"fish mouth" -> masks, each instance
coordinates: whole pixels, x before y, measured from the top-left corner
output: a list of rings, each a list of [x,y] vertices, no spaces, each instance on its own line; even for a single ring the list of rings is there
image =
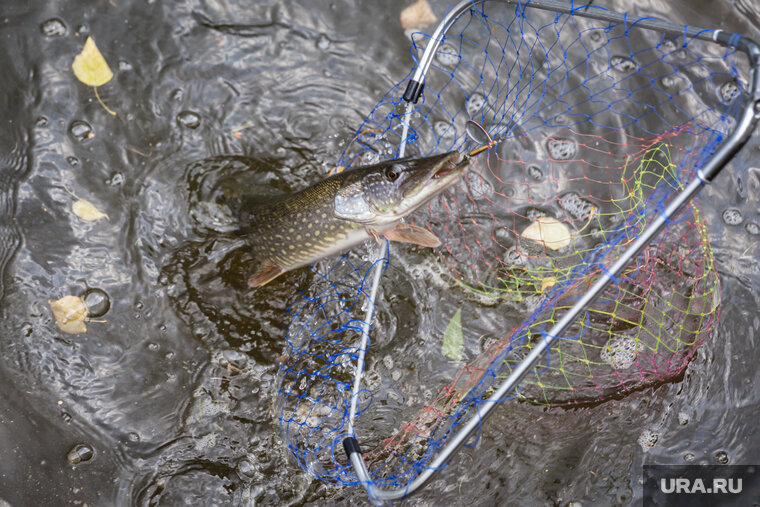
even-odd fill
[[[459,175],[469,166],[469,159],[465,158],[463,159],[459,153],[452,153],[444,164],[437,168],[429,178],[427,183],[440,183],[440,179],[448,180],[450,176],[451,183],[457,180]]]
[[[438,179],[450,173],[454,170],[454,166],[447,166],[438,170],[432,175],[432,179]]]

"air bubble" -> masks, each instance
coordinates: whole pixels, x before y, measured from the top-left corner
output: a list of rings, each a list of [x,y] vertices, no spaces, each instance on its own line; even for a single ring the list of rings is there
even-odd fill
[[[156,352],[160,349],[160,345],[158,343],[152,342],[148,342],[147,345],[148,350],[152,352]]]
[[[546,212],[540,209],[536,208],[527,208],[525,215],[529,221],[534,222],[539,218],[547,216]]]
[[[760,225],[754,222],[749,222],[745,224],[745,230],[751,235],[760,235]]]
[[[559,203],[560,207],[573,218],[587,220],[595,214],[596,208],[593,204],[583,199],[575,192],[569,192],[559,199]]]
[[[67,455],[67,460],[72,464],[77,464],[86,461],[90,460],[94,455],[94,451],[90,445],[84,444],[78,444],[69,451]]]
[[[80,166],[80,161],[77,157],[73,156],[70,156],[66,158],[67,163],[73,168],[76,168]]]
[[[58,18],[51,18],[41,24],[40,29],[43,34],[47,37],[54,37],[61,36],[65,35],[67,30],[66,26],[62,20]]]
[[[743,222],[743,218],[740,210],[736,208],[728,208],[723,211],[722,216],[723,221],[728,225],[734,226],[739,225]]]
[[[69,129],[69,133],[76,141],[81,142],[94,137],[91,125],[86,122],[80,120],[76,120],[71,123]]]
[[[515,248],[517,247],[513,247],[505,252],[504,260],[505,264],[512,266],[521,266],[526,264],[526,260],[524,256]]]
[[[695,460],[695,456],[693,453],[689,452],[688,452],[684,454],[683,458],[685,462],[689,463],[694,461]]]
[[[123,184],[125,179],[123,173],[122,173],[118,171],[112,174],[112,175],[106,182],[108,185],[113,187],[122,185]]]
[[[481,94],[477,93],[473,93],[467,101],[466,106],[466,112],[470,118],[474,118],[478,113],[482,112],[482,110],[486,104],[486,98]]]
[[[444,139],[454,138],[456,133],[454,127],[450,123],[445,121],[440,120],[435,122],[433,126],[435,134],[439,138]]]
[[[551,158],[557,160],[567,160],[573,158],[578,150],[575,143],[569,140],[561,139],[550,139],[547,144],[547,148]]]
[[[327,50],[330,46],[330,41],[328,37],[324,34],[320,34],[317,39],[316,42],[316,47],[321,50]]]
[[[127,436],[128,441],[134,443],[136,443],[140,441],[140,437],[138,433],[134,432],[130,432]]]
[[[631,59],[626,57],[620,56],[613,56],[610,60],[610,64],[613,69],[620,72],[625,73],[636,71],[638,68],[637,64]]]
[[[450,44],[444,43],[438,49],[436,53],[436,58],[442,65],[447,66],[453,66],[457,64],[460,58],[457,50],[454,46]]]
[[[687,425],[689,422],[689,416],[687,413],[683,412],[679,412],[678,417],[678,421],[680,425]]]
[[[380,157],[377,153],[370,151],[368,151],[363,154],[361,158],[362,160],[362,164],[367,165],[369,165],[374,164],[378,162]]]
[[[244,457],[239,460],[236,467],[236,472],[240,479],[244,481],[248,481],[255,477],[256,469],[252,462],[247,458]]]
[[[638,349],[638,342],[634,339],[623,337],[614,337],[601,349],[600,356],[603,361],[608,363],[614,368],[618,370],[623,370],[632,366],[636,360]]]
[[[661,78],[660,82],[663,88],[670,88],[674,87],[676,83],[676,79],[674,77],[670,76],[663,76],[665,77]]]
[[[740,92],[739,87],[735,81],[729,81],[720,86],[719,90],[719,94],[721,99],[723,103],[728,104],[732,102],[738,96]]]
[[[107,293],[101,289],[96,288],[92,288],[85,291],[83,295],[81,296],[84,301],[84,303],[88,310],[88,316],[94,318],[98,318],[106,314],[110,308],[110,299]]]
[[[38,128],[42,128],[47,127],[48,123],[48,119],[43,116],[39,116],[41,117],[38,117],[34,125]]]
[[[729,458],[728,454],[724,451],[719,451],[714,455],[715,459],[719,464],[723,464],[724,465],[729,463]]]
[[[177,123],[182,127],[190,129],[196,129],[200,126],[201,120],[200,116],[196,113],[191,111],[181,111],[177,116]]]
[[[659,436],[656,432],[649,430],[644,430],[637,440],[639,444],[645,451],[653,447],[656,443],[659,437]]]
[[[132,70],[133,70],[133,66],[128,62],[124,60],[119,60],[117,64],[117,67],[119,71],[124,72],[128,72]]]
[[[535,165],[529,165],[527,168],[528,175],[533,179],[537,181],[539,181],[543,179],[544,175],[542,170],[539,166]]]

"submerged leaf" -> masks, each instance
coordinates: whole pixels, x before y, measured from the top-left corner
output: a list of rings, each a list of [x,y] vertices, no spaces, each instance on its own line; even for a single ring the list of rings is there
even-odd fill
[[[95,87],[100,86],[108,82],[113,78],[113,74],[105,59],[97,47],[92,37],[87,37],[83,50],[74,58],[72,69],[76,77],[84,84]]]
[[[108,215],[100,211],[90,202],[79,198],[72,206],[72,211],[80,218],[87,221],[94,221],[103,218],[109,219]]]
[[[545,277],[541,279],[541,286],[540,291],[543,292],[548,289],[554,286],[557,282],[557,278],[553,276],[549,276],[551,277]]]
[[[401,12],[400,21],[403,29],[418,29],[423,28],[437,21],[437,18],[426,0],[418,0],[417,2],[407,7]]]
[[[521,236],[527,239],[543,243],[548,248],[554,250],[558,250],[569,245],[572,237],[571,232],[567,225],[552,217],[543,216],[540,217],[522,232]]]
[[[461,320],[461,307],[454,315],[449,322],[445,330],[441,351],[444,356],[456,360],[461,360],[463,355],[463,336]]]
[[[63,331],[70,334],[86,333],[86,327],[84,322],[87,316],[88,311],[83,299],[79,297],[68,295],[56,301],[48,301],[50,305],[58,327]]]

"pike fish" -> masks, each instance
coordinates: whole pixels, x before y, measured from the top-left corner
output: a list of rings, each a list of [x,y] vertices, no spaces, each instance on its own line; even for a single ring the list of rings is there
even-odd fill
[[[391,240],[431,247],[440,246],[440,240],[429,230],[400,221],[458,180],[468,167],[470,159],[457,152],[422,158],[406,158],[348,170],[331,176],[312,186],[276,201],[247,210],[245,232],[254,256],[262,261],[262,266],[249,280],[249,286],[262,286],[288,271],[311,264],[320,259],[338,253],[372,238],[379,242],[381,236]]]

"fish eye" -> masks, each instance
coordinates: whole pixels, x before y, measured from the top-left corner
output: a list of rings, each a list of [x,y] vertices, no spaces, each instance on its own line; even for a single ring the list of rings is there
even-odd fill
[[[399,171],[394,167],[396,166],[391,166],[386,169],[385,174],[386,178],[390,181],[392,182],[399,178]]]

